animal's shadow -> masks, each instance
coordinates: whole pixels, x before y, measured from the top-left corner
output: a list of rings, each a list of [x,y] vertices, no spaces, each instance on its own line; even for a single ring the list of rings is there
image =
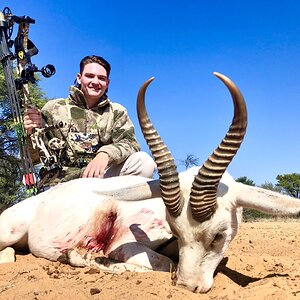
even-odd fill
[[[221,262],[217,268],[214,275],[215,277],[219,272],[222,273],[235,283],[243,287],[245,287],[251,283],[254,282],[264,279],[268,278],[279,277],[287,277],[290,275],[286,274],[273,273],[261,278],[248,276],[236,271],[229,268],[226,265],[229,259],[226,256]]]
[[[235,283],[242,287],[246,287],[248,285],[253,282],[268,278],[279,277],[286,277],[290,276],[287,274],[271,273],[266,276],[261,278],[248,276],[230,268],[226,266],[228,262],[228,257],[224,257],[217,268],[214,274],[214,278],[219,272],[222,273]],[[172,250],[171,252],[174,253],[174,249],[178,254],[178,249],[177,240],[174,238],[172,238],[169,243],[168,241],[154,250],[164,255],[165,248],[171,246]],[[148,237],[146,232],[145,232],[138,226],[141,224],[134,224],[129,228],[135,237],[139,236],[139,238],[143,237],[143,242],[148,242],[150,241]],[[130,252],[134,255],[139,253],[141,249],[138,247],[136,247],[138,241],[132,242],[122,245],[124,251],[128,247],[132,249],[136,249],[136,252]],[[172,259],[176,266],[178,262],[178,257],[177,255],[170,257],[170,255],[166,255]],[[151,263],[150,254],[146,252],[148,254],[150,265]],[[155,270],[155,267],[153,263],[153,270]],[[118,249],[113,250],[118,252]],[[142,251],[145,251],[144,247]],[[112,256],[114,256],[112,252]]]

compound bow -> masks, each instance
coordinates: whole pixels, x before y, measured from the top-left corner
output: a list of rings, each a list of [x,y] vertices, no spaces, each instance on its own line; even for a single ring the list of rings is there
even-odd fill
[[[37,182],[37,175],[30,155],[29,146],[22,118],[22,108],[34,107],[30,100],[28,83],[36,83],[35,73],[40,72],[44,77],[48,78],[55,74],[55,69],[53,65],[47,65],[40,70],[31,62],[31,57],[37,54],[38,50],[32,42],[28,38],[29,28],[30,24],[34,24],[35,20],[27,16],[18,17],[12,14],[10,9],[7,6],[0,14],[0,59],[3,67],[13,119],[13,125],[18,141],[22,166],[23,176],[23,182],[26,187],[27,192],[31,194],[37,194],[39,190]],[[46,129],[37,129],[31,137],[33,146],[38,147],[44,158],[48,159],[53,157],[45,146],[42,137]],[[18,24],[18,32],[15,39],[11,40],[14,24]],[[17,79],[14,78],[14,74],[13,63],[16,59]],[[23,92],[23,104],[19,97],[18,90]],[[14,46],[14,52],[10,49]]]

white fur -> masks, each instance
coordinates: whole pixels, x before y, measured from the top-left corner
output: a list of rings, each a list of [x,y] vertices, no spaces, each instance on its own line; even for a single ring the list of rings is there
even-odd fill
[[[75,266],[94,266],[114,272],[121,272],[128,269],[135,271],[158,270],[169,271],[172,265],[170,259],[155,252],[156,247],[166,241],[172,236],[170,228],[178,239],[179,249],[179,264],[174,279],[174,283],[195,292],[207,292],[213,284],[213,275],[227,248],[237,232],[241,219],[242,206],[256,209],[272,214],[300,214],[300,200],[285,196],[269,191],[236,183],[226,171],[218,187],[217,200],[217,210],[210,220],[200,223],[193,219],[189,205],[189,193],[195,175],[198,171],[198,166],[180,174],[180,184],[185,203],[182,213],[176,218],[166,213],[164,204],[161,198],[155,198],[160,185],[157,180],[149,182],[146,178],[128,176],[111,178],[100,180],[95,178],[74,180],[57,186],[37,196],[27,199],[4,211],[0,217],[0,250],[13,245],[25,247],[27,243],[27,235],[29,249],[34,255],[52,260],[63,260]],[[118,213],[118,229],[113,240],[105,251],[110,258],[121,262],[108,265],[99,264],[99,253],[92,250],[88,251],[82,245],[101,228],[102,222],[109,211]]]

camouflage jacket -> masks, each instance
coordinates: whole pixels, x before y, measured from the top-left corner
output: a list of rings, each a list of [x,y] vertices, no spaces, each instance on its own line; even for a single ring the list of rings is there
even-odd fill
[[[108,154],[109,158],[109,164],[119,164],[128,158],[131,154],[140,150],[140,147],[136,139],[134,131],[134,127],[127,113],[127,111],[121,104],[113,103],[108,99],[104,100],[95,107],[91,108],[87,108],[84,96],[81,90],[71,85],[70,90],[70,96],[66,99],[57,99],[49,101],[42,109],[42,116],[46,127],[54,125],[63,124],[62,127],[55,128],[46,134],[46,138],[48,141],[48,146],[53,147],[51,140],[55,140],[60,142],[59,154],[62,165],[69,167],[78,167],[82,161],[86,164],[100,152],[104,152]]]

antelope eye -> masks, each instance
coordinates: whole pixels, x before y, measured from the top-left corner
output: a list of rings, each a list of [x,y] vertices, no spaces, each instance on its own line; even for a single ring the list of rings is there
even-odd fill
[[[214,239],[214,241],[217,241],[222,239],[223,238],[223,234],[220,233],[216,234],[216,235]]]
[[[224,237],[224,235],[220,233],[217,233],[214,238],[211,244],[213,245],[217,243],[223,239]]]

